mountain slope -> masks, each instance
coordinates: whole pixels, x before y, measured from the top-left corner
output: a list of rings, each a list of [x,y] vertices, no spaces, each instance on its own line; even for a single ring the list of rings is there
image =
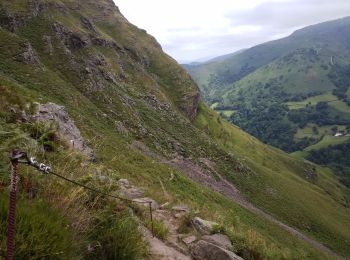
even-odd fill
[[[18,147],[50,165],[55,171],[90,186],[119,195],[117,179],[126,178],[144,190],[147,195],[162,203],[168,202],[172,205],[186,203],[203,217],[216,221],[222,225],[234,244],[236,253],[247,259],[283,258],[288,259],[331,259],[332,257],[302,241],[275,223],[233,201],[219,185],[230,181],[230,193],[237,186],[245,200],[306,235],[330,248],[337,253],[348,257],[350,227],[349,218],[349,190],[337,181],[328,170],[294,158],[278,150],[265,145],[244,132],[222,120],[199,100],[198,89],[187,73],[172,59],[164,54],[155,39],[129,23],[110,0],[98,1],[17,1],[1,1],[0,27],[0,187],[1,201],[6,201],[9,169],[8,154],[11,149]],[[16,246],[18,258],[53,256],[63,259],[72,258],[95,259],[104,258],[125,259],[139,259],[148,254],[129,207],[137,214],[143,210],[119,201],[113,201],[55,179],[51,176],[42,176],[21,164],[20,197]],[[92,148],[95,155],[88,158],[61,136],[55,123],[41,123],[34,120],[41,106],[50,102],[62,105],[78,127],[88,146]],[[1,223],[0,236],[1,254],[5,249],[5,227],[7,208],[1,202],[0,214]],[[141,219],[146,226],[149,219]]]
[[[220,60],[197,65],[186,65],[192,76],[197,81],[204,92],[204,96],[209,100],[220,97],[226,89],[232,87],[232,83],[236,82],[251,73],[275,60],[279,59],[285,56],[289,59],[291,55],[296,55],[304,50],[305,54],[314,55],[314,57],[305,56],[304,58],[309,59],[315,58],[318,54],[322,55],[317,59],[322,59],[324,65],[336,60],[345,60],[349,54],[348,33],[349,23],[350,17],[342,19],[308,27],[297,31],[290,36],[286,38],[259,45],[244,51],[235,55],[230,55],[225,59]],[[221,93],[215,94],[219,89]]]
[[[202,65],[192,66],[188,69],[203,91],[204,96],[209,104],[233,122],[263,141],[289,152],[304,150],[298,154],[317,162],[322,161],[317,154],[318,149],[350,141],[349,133],[350,117],[350,49],[349,42],[350,18],[345,18],[308,27],[297,31],[287,38],[259,45],[227,59]],[[342,176],[344,183],[349,183],[347,168],[342,164],[333,161],[326,164],[333,165]],[[342,138],[334,137],[338,133]],[[346,156],[341,157],[346,160]]]

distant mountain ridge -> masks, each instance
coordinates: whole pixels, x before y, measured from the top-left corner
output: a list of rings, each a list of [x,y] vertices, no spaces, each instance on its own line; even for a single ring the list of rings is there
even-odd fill
[[[262,44],[249,49],[237,55],[222,60],[194,66],[185,66],[202,90],[202,94],[209,104],[224,115],[231,121],[265,142],[290,152],[304,151],[298,155],[314,157],[310,155],[312,149],[324,148],[331,144],[339,144],[339,139],[332,138],[338,130],[344,134],[343,142],[349,141],[347,135],[350,123],[350,17],[340,19],[311,26],[296,31],[286,38]]]
[[[348,35],[348,28],[350,17],[347,17],[333,21],[310,26],[292,33],[289,37],[261,44],[245,50],[237,55],[228,54],[227,58],[205,63],[186,67],[190,73],[197,82],[201,88],[205,97],[209,100],[219,96],[215,91],[220,91],[230,87],[230,85],[259,68],[299,48],[305,48],[314,47],[315,49],[325,47],[329,50],[333,50],[334,54],[339,53],[340,49],[348,54],[349,50]],[[218,77],[220,81],[218,85],[215,77]],[[204,71],[208,71],[208,73],[203,74]]]

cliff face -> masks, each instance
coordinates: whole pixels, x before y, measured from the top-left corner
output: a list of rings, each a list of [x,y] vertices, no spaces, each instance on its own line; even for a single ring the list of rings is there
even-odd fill
[[[199,92],[197,87],[186,72],[180,68],[174,60],[162,52],[161,46],[157,43],[155,39],[144,31],[130,24],[119,11],[112,0],[102,1],[49,1],[35,0],[27,2],[17,0],[15,5],[4,2],[1,3],[0,24],[5,30],[20,35],[25,32],[23,28],[31,28],[33,33],[27,37],[26,41],[21,43],[22,52],[16,59],[25,63],[36,64],[38,68],[45,68],[58,70],[65,75],[69,74],[69,79],[74,85],[74,81],[80,81],[79,88],[82,92],[91,94],[123,86],[134,85],[136,81],[146,90],[160,99],[165,99],[169,100],[173,109],[178,109],[191,119],[195,119],[199,98]],[[45,27],[36,28],[41,22],[45,22]],[[66,61],[63,68],[56,62]],[[61,55],[60,60],[55,62],[56,55]]]

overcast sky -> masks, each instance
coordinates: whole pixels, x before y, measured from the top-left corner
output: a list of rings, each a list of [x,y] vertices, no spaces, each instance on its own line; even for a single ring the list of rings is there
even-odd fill
[[[127,19],[132,23],[145,30],[156,38],[162,46],[164,51],[181,63],[185,62],[200,61],[246,48],[271,40],[281,38],[288,35],[298,28],[324,21],[350,16],[350,0],[175,0],[113,0]]]

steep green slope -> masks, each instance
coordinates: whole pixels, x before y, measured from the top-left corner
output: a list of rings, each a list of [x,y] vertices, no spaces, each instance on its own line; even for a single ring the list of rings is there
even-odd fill
[[[345,136],[349,134],[347,128],[350,124],[350,98],[349,94],[350,78],[350,48],[349,43],[350,17],[338,20],[324,23],[302,29],[286,38],[254,47],[239,54],[220,61],[194,66],[189,66],[189,71],[201,88],[208,103],[232,122],[238,125],[261,140],[289,152],[303,150],[309,153],[314,153],[310,150],[327,145],[350,141]],[[333,138],[336,133],[343,134],[343,138]],[[325,128],[336,130],[326,132],[321,130]]]
[[[261,143],[254,138],[224,121],[199,101],[198,89],[186,72],[163,52],[155,40],[145,32],[128,23],[111,1],[35,1],[25,2],[19,1],[1,1],[0,24],[0,184],[1,202],[8,197],[9,171],[8,153],[13,147],[18,147],[46,162],[57,172],[86,184],[114,194],[118,192],[117,179],[126,178],[144,189],[148,195],[162,203],[187,203],[203,217],[220,222],[230,236],[238,254],[248,259],[332,259],[263,217],[251,212],[222,194],[213,191],[206,184],[187,177],[194,167],[199,167],[214,185],[223,177],[235,184],[250,201],[276,218],[329,247],[339,254],[349,256],[350,227],[349,190],[337,181],[328,170],[314,166]],[[147,254],[147,246],[143,242],[134,219],[130,214],[129,205],[118,201],[112,201],[48,176],[43,176],[21,165],[20,198],[16,246],[22,250],[16,251],[18,258],[56,257],[62,259],[140,259]],[[92,162],[61,138],[55,124],[42,124],[33,121],[31,115],[35,114],[39,103],[44,104],[48,102],[64,105],[97,157]],[[5,229],[7,206],[1,203],[0,214],[0,241],[1,255],[5,250]],[[33,220],[40,220],[40,225]]]

